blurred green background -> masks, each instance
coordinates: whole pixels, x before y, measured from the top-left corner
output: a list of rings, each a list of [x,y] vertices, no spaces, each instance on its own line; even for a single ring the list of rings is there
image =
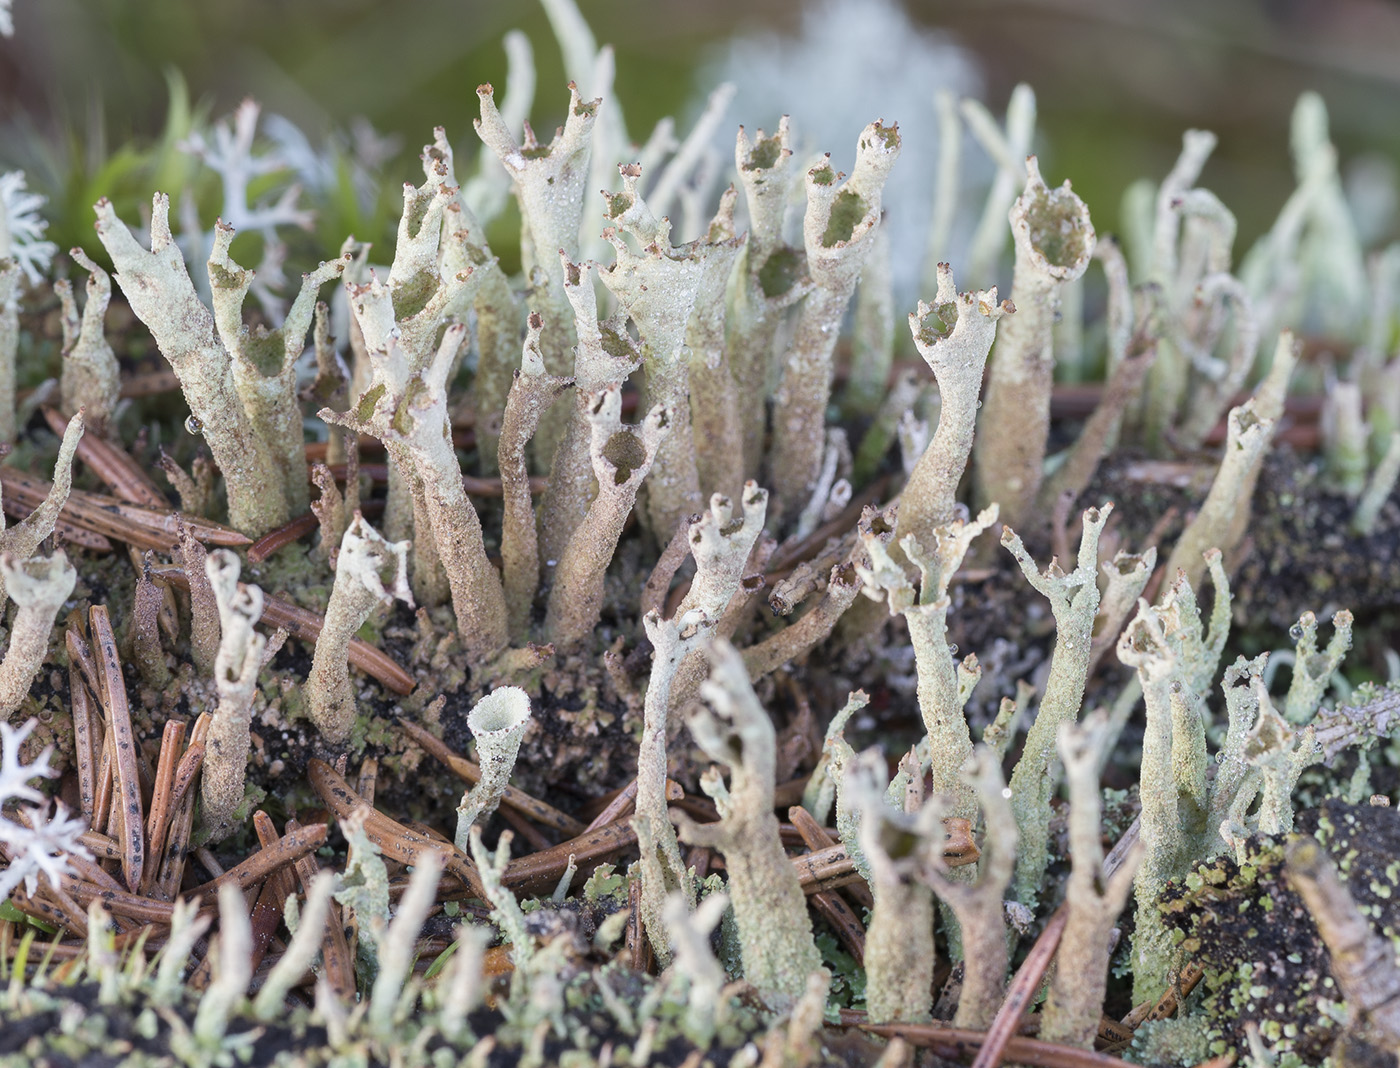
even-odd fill
[[[158,139],[168,110],[167,69],[181,72],[194,102],[212,116],[227,114],[248,94],[303,128],[314,142],[360,115],[399,140],[399,156],[383,172],[394,179],[414,177],[414,157],[434,125],[445,124],[455,144],[469,144],[477,83],[505,81],[504,33],[518,27],[532,38],[539,78],[534,117],[544,135],[563,111],[562,62],[543,10],[531,0],[492,3],[479,0],[15,0],[16,37],[0,41],[0,164],[33,167],[32,186],[49,193],[75,167],[90,175],[121,145]],[[1040,101],[1040,141],[1053,159],[1054,177],[1070,176],[1103,229],[1114,227],[1121,191],[1133,178],[1165,174],[1188,126],[1205,126],[1220,134],[1220,145],[1202,180],[1239,214],[1241,250],[1270,223],[1294,183],[1287,151],[1287,117],[1299,92],[1312,87],[1325,95],[1344,162],[1368,152],[1382,165],[1400,152],[1400,7],[1380,0],[1274,0],[1270,2],[1127,0],[1026,0],[982,3],[904,0],[911,19],[967,48],[982,74],[984,99],[998,114],[1016,81],[1030,81]],[[787,0],[649,0],[579,0],[598,38],[617,49],[617,85],[632,136],[640,139],[662,115],[692,115],[703,90],[696,73],[735,33],[796,33],[805,5]],[[53,235],[61,244],[80,236],[64,219]],[[92,191],[81,184],[68,192],[75,201]]]

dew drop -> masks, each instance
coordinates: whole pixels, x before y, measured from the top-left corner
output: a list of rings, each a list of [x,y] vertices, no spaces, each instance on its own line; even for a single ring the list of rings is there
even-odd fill
[[[202,436],[203,424],[194,414],[189,414],[185,420],[184,425],[187,432],[193,436]]]
[[[1296,643],[1302,641],[1305,635],[1305,629],[1300,622],[1292,625],[1288,631],[1290,639]]]
[[[948,649],[950,656],[955,657],[958,655],[959,648],[957,644],[953,643],[949,643]]]

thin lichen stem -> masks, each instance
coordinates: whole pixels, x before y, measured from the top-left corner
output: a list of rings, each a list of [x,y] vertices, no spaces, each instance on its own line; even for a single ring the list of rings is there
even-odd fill
[[[996,289],[958,294],[949,265],[938,265],[938,289],[932,305],[922,302],[908,320],[917,350],[933,372],[938,384],[940,403],[938,423],[933,438],[919,458],[901,495],[894,543],[911,534],[922,544],[933,544],[934,529],[954,522],[957,490],[972,451],[984,368],[1001,318],[1015,309],[1008,303],[998,304]]]
[[[501,474],[504,512],[501,545],[503,584],[509,617],[509,631],[512,642],[522,643],[527,635],[540,575],[537,533],[525,450],[542,417],[558,395],[572,384],[572,379],[554,377],[545,370],[540,345],[543,322],[537,314],[531,314],[520,368],[516,371],[505,406],[498,446],[498,465]]]
[[[699,824],[678,813],[680,837],[687,842],[717,848],[725,855],[728,878],[727,888],[739,932],[745,978],[771,1006],[786,1007],[802,995],[809,976],[821,966],[803,891],[781,842],[774,806],[776,738],[772,720],[758,702],[739,653],[722,639],[710,646],[711,678],[700,687],[708,709],[699,705],[688,719],[691,734],[708,756],[727,767],[731,777],[727,788],[714,767],[701,778],[702,789],[714,799],[722,817],[718,824]]]
[[[1020,527],[1030,519],[1041,483],[1050,422],[1050,399],[1054,367],[1053,330],[1060,286],[1083,276],[1095,247],[1095,232],[1083,202],[1072,191],[1068,183],[1051,190],[1042,179],[1035,156],[1026,159],[1027,183],[1009,214],[1016,252],[1011,301],[1017,312],[1002,329],[990,362],[990,375],[980,419],[982,431],[977,441],[974,469],[977,500],[982,507],[994,501],[1001,506],[1003,522]]]
[[[1076,568],[1067,575],[1054,563],[1042,573],[1010,526],[1003,529],[1002,543],[1010,550],[1030,584],[1050,601],[1057,632],[1055,649],[1038,710],[1011,778],[1012,804],[1022,845],[1016,860],[1016,896],[1024,904],[1031,907],[1037,899],[1049,859],[1049,826],[1055,781],[1052,771],[1056,736],[1062,724],[1076,721],[1082,704],[1091,655],[1093,630],[1100,602],[1097,583],[1099,538],[1113,508],[1108,502],[1101,508],[1091,508],[1083,514],[1083,529]]]
[[[897,126],[869,124],[858,138],[856,163],[851,177],[838,187],[839,176],[827,161],[811,169],[806,177],[807,205],[803,227],[808,272],[815,286],[800,306],[775,400],[772,469],[777,514],[791,522],[815,491],[823,454],[826,409],[830,399],[833,374],[832,358],[843,318],[880,224],[883,185],[901,150]]]
[[[331,746],[342,746],[348,741],[356,719],[356,703],[347,660],[350,643],[375,607],[391,604],[396,597],[413,607],[407,579],[408,542],[390,543],[377,533],[358,513],[342,538],[336,561],[336,575],[306,685],[309,712],[322,737]]]

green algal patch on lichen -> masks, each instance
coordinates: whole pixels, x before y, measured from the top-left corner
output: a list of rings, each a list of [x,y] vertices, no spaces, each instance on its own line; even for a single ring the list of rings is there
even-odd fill
[[[869,209],[865,201],[860,195],[849,189],[843,189],[837,196],[831,209],[828,224],[821,238],[822,247],[829,248],[850,240],[856,227],[866,216]]]
[[[798,250],[788,247],[783,247],[774,251],[757,271],[758,281],[764,295],[770,299],[778,297],[788,292],[803,275],[803,256]]]

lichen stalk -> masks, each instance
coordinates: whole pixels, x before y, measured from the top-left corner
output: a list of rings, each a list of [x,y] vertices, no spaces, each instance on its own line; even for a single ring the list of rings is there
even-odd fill
[[[856,163],[850,178],[838,186],[839,177],[827,161],[811,169],[806,176],[807,204],[803,227],[808,273],[814,285],[800,307],[775,398],[772,482],[778,488],[777,513],[790,521],[812,496],[822,461],[826,409],[830,399],[833,373],[832,358],[843,318],[880,223],[883,185],[900,152],[898,126],[868,125],[858,138]]]
[[[1239,540],[1232,535],[1238,514],[1249,510],[1249,497],[1245,491],[1250,489],[1273,437],[1275,420],[1259,417],[1254,399],[1231,410],[1227,423],[1227,438],[1219,469],[1205,500],[1194,518],[1179,537],[1166,564],[1166,573],[1170,576],[1182,571],[1194,585],[1200,580],[1204,569],[1203,554],[1207,549],[1217,549],[1223,553],[1231,552]]]
[[[50,636],[56,615],[74,589],[77,573],[61,549],[50,556],[21,558],[11,551],[0,552],[0,579],[8,596],[18,607],[8,638],[4,659],[0,663],[0,720],[8,720],[23,704],[48,652]]]
[[[653,649],[652,669],[644,700],[642,737],[638,749],[635,815],[632,824],[637,833],[641,859],[641,913],[646,932],[655,953],[664,964],[670,959],[663,916],[666,897],[680,890],[693,903],[695,893],[669,814],[666,792],[668,728],[672,689],[677,670],[687,655],[698,648],[714,622],[694,613],[665,620],[654,610],[643,617],[644,629]]]
[[[998,305],[996,289],[958,294],[951,269],[946,263],[938,265],[938,288],[932,305],[921,301],[908,320],[915,345],[937,380],[940,402],[938,423],[932,439],[920,456],[901,495],[894,543],[911,534],[922,544],[933,544],[934,530],[954,521],[957,490],[972,451],[984,369],[1001,318],[1015,309],[1005,301]]]
[[[117,269],[115,277],[135,315],[146,325],[180,382],[183,395],[226,481],[231,525],[253,537],[283,524],[290,518],[283,465],[271,442],[258,432],[239,394],[232,359],[217,335],[214,314],[200,300],[169,227],[169,196],[157,193],[152,202],[151,249],[145,250],[120,220],[106,197],[96,203],[97,233]]]
[[[1112,929],[1128,898],[1141,854],[1140,842],[1112,874],[1104,878],[1099,771],[1109,731],[1107,716],[1101,711],[1080,724],[1062,723],[1058,730],[1058,748],[1065,770],[1071,801],[1069,830],[1072,867],[1066,897],[1068,913],[1043,1014],[1041,1038],[1090,1050],[1098,1033],[1106,989]]]
[[[78,444],[85,431],[85,413],[80,410],[69,421],[65,428],[54,467],[52,484],[44,499],[24,520],[12,526],[6,527],[4,511],[0,511],[0,552],[10,553],[19,563],[33,556],[42,542],[54,532],[58,519],[71,491],[72,481],[72,467]],[[0,606],[7,587],[0,576]]]
[[[548,586],[572,535],[587,513],[595,495],[589,398],[610,389],[619,389],[641,362],[640,346],[627,333],[625,317],[619,314],[599,322],[595,281],[598,270],[596,263],[574,264],[562,255],[563,289],[578,341],[573,366],[575,388],[569,414],[552,460],[549,483],[541,497],[538,513],[539,549],[542,581]]]
[[[802,995],[809,976],[821,966],[803,891],[781,842],[774,806],[776,738],[772,720],[758,702],[739,653],[722,639],[711,646],[712,677],[700,687],[705,702],[687,718],[691,733],[705,753],[730,771],[730,784],[726,787],[715,768],[701,777],[702,789],[714,799],[722,817],[718,824],[699,824],[680,815],[679,832],[683,841],[719,849],[725,856],[728,877],[727,886],[740,936],[745,978],[769,1004],[785,1008]]]
[[[316,270],[303,276],[301,286],[280,327],[272,331],[261,325],[251,329],[243,323],[242,307],[255,274],[239,266],[228,253],[235,231],[221,222],[215,226],[214,242],[208,261],[214,320],[220,340],[231,357],[232,378],[239,400],[247,414],[253,432],[271,452],[280,472],[279,489],[285,498],[288,516],[300,515],[308,508],[308,482],[304,446],[303,418],[297,394],[296,363],[301,357],[321,286],[341,276],[350,262],[350,253],[319,265]]]
[[[430,532],[447,577],[459,635],[471,663],[484,664],[508,644],[507,613],[501,578],[487,556],[479,517],[464,488],[461,471],[450,437],[446,389],[448,376],[467,329],[461,324],[448,327],[430,364],[418,373],[405,377],[398,393],[387,389],[387,382],[403,374],[405,356],[391,340],[376,362],[376,374],[386,377],[362,397],[353,412],[340,414],[322,408],[322,418],[354,430],[373,434],[385,442],[397,463],[412,465],[407,473],[419,481],[427,529],[418,531],[418,538]]]
[[[692,615],[718,625],[740,591],[745,567],[764,526],[768,499],[768,492],[750,480],[744,484],[738,517],[731,499],[718,493],[711,496],[709,508],[687,526],[687,543],[697,569],[689,589],[674,613],[677,619]],[[709,673],[708,659],[699,651],[694,651],[678,668],[671,695],[671,709],[677,709],[693,697],[703,677]]]
[[[955,1027],[982,1029],[989,1027],[1004,997],[1008,956],[1008,938],[1003,898],[1014,872],[1018,838],[1017,824],[1005,794],[1005,785],[997,758],[987,747],[979,747],[962,771],[973,785],[983,811],[987,832],[975,883],[950,879],[941,850],[934,853],[924,867],[924,877],[957,918],[961,938],[964,966],[963,986],[954,1020]]]
[[[89,273],[86,289],[87,299],[80,318],[73,299],[71,283],[64,279],[55,282],[54,289],[59,294],[63,310],[63,338],[60,394],[63,410],[70,412],[84,411],[88,423],[98,435],[107,436],[109,422],[120,399],[120,369],[114,352],[105,337],[104,323],[111,296],[111,277],[80,248],[72,248],[69,255]]]
[[[561,392],[570,386],[573,380],[554,376],[546,372],[539,344],[544,324],[537,314],[531,314],[520,367],[515,373],[506,403],[498,441],[498,466],[501,474],[504,512],[501,545],[503,584],[508,612],[508,629],[512,642],[520,643],[526,639],[540,573],[536,526],[525,449],[541,418]]]
[[[947,633],[947,614],[950,608],[949,586],[973,539],[997,522],[996,506],[984,510],[973,522],[956,521],[933,531],[933,550],[925,550],[912,535],[905,535],[900,544],[906,557],[922,572],[917,594],[902,565],[893,558],[889,546],[894,532],[889,521],[867,514],[858,529],[870,563],[857,568],[867,597],[886,600],[891,614],[903,614],[910,630],[918,676],[918,701],[931,752],[941,754],[932,769],[932,791],[951,797],[947,815],[971,821],[976,815],[976,793],[959,773],[974,750],[963,708],[981,671],[972,655],[959,664],[950,648]]]
[[[566,123],[547,146],[540,146],[526,121],[524,144],[519,144],[495,103],[492,86],[479,86],[480,118],[473,125],[484,144],[496,155],[510,177],[522,216],[522,265],[525,277],[531,278],[537,269],[544,275],[540,284],[532,285],[527,297],[528,310],[561,327],[542,338],[542,352],[547,372],[561,377],[570,374],[570,351],[574,343],[568,302],[564,297],[564,271],[557,254],[560,250],[568,263],[580,259],[579,236],[589,170],[592,136],[602,98],[584,102],[572,81]],[[562,432],[562,417],[556,427],[551,416],[541,431],[541,455],[550,456]]]
[[[1028,733],[1024,748],[1011,777],[1012,804],[1021,844],[1016,861],[1016,894],[1019,901],[1031,907],[1036,900],[1049,862],[1049,827],[1054,779],[1051,771],[1055,753],[1055,740],[1061,724],[1075,722],[1082,704],[1091,655],[1093,630],[1101,601],[1097,584],[1099,538],[1112,510],[1112,503],[1089,509],[1083,514],[1083,527],[1076,568],[1067,575],[1054,563],[1042,573],[1010,526],[1003,529],[1002,543],[1010,550],[1030,584],[1049,600],[1056,625],[1056,646],[1037,713]]]
[[[343,746],[348,740],[357,715],[355,693],[350,678],[347,659],[350,642],[375,608],[390,604],[396,598],[414,606],[407,579],[408,542],[389,543],[358,514],[344,533],[336,560],[335,577],[322,628],[316,642],[312,666],[306,686],[309,713],[323,739],[331,746]]]
[[[725,255],[730,251],[723,237],[713,244],[705,239],[677,247],[671,244],[669,219],[656,219],[637,191],[641,173],[637,165],[621,166],[622,193],[605,194],[610,225],[603,233],[616,252],[616,263],[599,273],[602,281],[634,322],[640,338],[648,406],[662,406],[671,413],[669,434],[659,447],[645,495],[645,520],[657,541],[667,536],[681,518],[698,510],[702,504],[690,408],[689,359],[684,347],[689,324],[711,251]],[[636,253],[623,234],[633,239],[642,249]]]
[[[690,404],[694,441],[704,443],[697,451],[697,471],[701,495],[709,493],[738,494],[745,480],[742,409],[746,401],[741,398],[726,340],[726,292],[736,263],[749,238],[747,234],[736,236],[734,224],[735,190],[731,185],[721,197],[719,208],[704,238],[703,266],[684,342],[689,352]]]
[[[266,639],[252,629],[263,613],[263,592],[258,586],[239,583],[240,562],[237,556],[228,550],[221,549],[209,554],[204,566],[217,601],[222,633],[215,665],[215,680],[220,698],[209,726],[201,779],[201,829],[207,840],[219,841],[233,831],[235,812],[243,802],[250,738],[252,704],[257,692],[257,680]]]
[[[1087,209],[1066,183],[1053,191],[1043,182],[1035,156],[1026,157],[1027,182],[1010,215],[1016,257],[1010,301],[1017,312],[1000,331],[980,419],[983,431],[976,446],[974,473],[977,499],[981,507],[994,501],[1001,505],[1003,522],[1022,527],[1032,514],[1042,480],[1050,413],[1049,408],[1054,366],[1053,327],[1060,286],[1083,276],[1095,247],[1095,232]]]
[[[465,792],[457,810],[456,844],[458,849],[467,850],[471,828],[496,810],[512,773],[522,739],[531,722],[530,696],[519,687],[498,687],[477,703],[468,715],[467,722],[477,746],[477,756],[481,771],[477,784]]]
[[[919,1023],[931,1020],[936,953],[934,939],[934,889],[923,879],[923,869],[943,847],[946,837],[937,800],[927,803],[913,816],[885,802],[886,774],[883,758],[869,751],[846,770],[846,786],[858,811],[861,851],[869,870],[874,906],[866,933],[864,961],[866,972],[867,1008],[872,1023]]]
[[[17,433],[16,386],[16,358],[19,342],[19,297],[23,273],[19,263],[7,257],[0,260],[0,441],[12,443]]]
[[[600,616],[604,597],[604,577],[642,481],[651,469],[661,443],[669,432],[672,412],[659,406],[652,408],[639,428],[622,427],[620,391],[615,388],[589,397],[592,436],[590,452],[599,489],[584,520],[575,531],[559,561],[546,609],[545,636],[560,651],[574,649],[590,635]]]
[[[743,433],[744,474],[757,475],[762,457],[766,418],[765,399],[768,393],[774,338],[787,308],[807,294],[811,284],[805,275],[801,251],[787,244],[782,235],[787,194],[793,182],[791,138],[787,116],[783,116],[774,135],[766,136],[761,128],[752,139],[741,125],[736,140],[735,163],[744,192],[750,221],[748,242],[740,254],[729,295],[726,330],[730,364],[740,403],[739,417]]]

